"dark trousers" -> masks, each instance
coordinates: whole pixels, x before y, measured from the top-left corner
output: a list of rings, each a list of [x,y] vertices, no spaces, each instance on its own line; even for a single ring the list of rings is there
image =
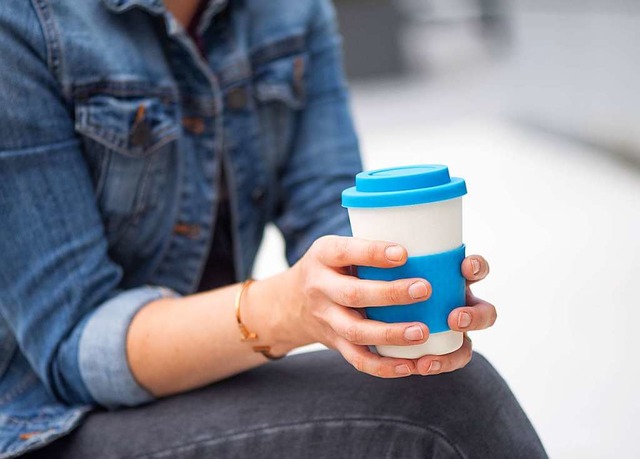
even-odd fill
[[[146,406],[112,412],[94,411],[76,431],[28,457],[55,458],[108,458],[133,457],[176,458],[436,458],[542,458],[547,456],[535,431],[507,385],[485,358],[476,353],[467,368],[452,373],[429,377],[414,376],[398,379],[380,379],[357,372],[335,351],[324,351],[288,357],[196,391],[164,399]]]

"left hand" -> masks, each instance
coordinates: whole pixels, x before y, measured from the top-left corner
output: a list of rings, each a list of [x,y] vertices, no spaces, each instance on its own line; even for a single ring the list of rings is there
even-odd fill
[[[461,348],[450,354],[439,356],[425,356],[416,360],[414,374],[429,375],[450,372],[463,367],[472,359],[472,343],[465,332],[473,330],[479,330],[491,327],[495,322],[497,318],[496,308],[491,304],[474,296],[470,289],[470,285],[485,278],[489,272],[489,265],[483,257],[478,255],[470,255],[462,262],[461,271],[466,280],[466,306],[454,309],[448,317],[448,325],[452,330],[464,332],[464,341]]]

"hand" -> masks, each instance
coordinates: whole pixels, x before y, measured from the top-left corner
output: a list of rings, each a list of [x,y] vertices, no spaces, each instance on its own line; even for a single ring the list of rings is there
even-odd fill
[[[454,309],[448,317],[448,325],[452,330],[464,332],[464,339],[462,347],[453,353],[441,356],[426,356],[416,360],[416,372],[421,375],[445,373],[464,367],[472,358],[472,342],[465,332],[484,329],[492,327],[497,318],[496,308],[491,304],[474,296],[470,288],[472,284],[485,278],[489,273],[489,266],[485,259],[478,255],[470,255],[462,262],[461,271],[466,280],[466,302],[467,306]]]
[[[350,275],[351,267],[355,265],[389,268],[403,265],[407,258],[407,251],[394,243],[333,236],[318,239],[309,251],[288,273],[292,297],[288,303],[292,309],[289,314],[294,324],[288,333],[298,335],[298,342],[319,342],[336,349],[359,371],[386,378],[407,376],[411,374],[431,374],[449,371],[463,367],[471,359],[471,344],[467,337],[461,349],[446,356],[429,356],[418,359],[406,359],[383,357],[369,351],[368,345],[410,345],[424,343],[428,338],[429,332],[427,326],[420,322],[390,324],[366,319],[362,308],[414,303],[426,300],[431,293],[431,285],[423,279],[403,279],[390,282],[362,280]],[[467,307],[455,309],[449,318],[451,329],[464,331],[485,328],[495,322],[495,309],[491,305],[475,298],[467,287]],[[464,260],[462,267],[463,276],[471,283],[484,278],[488,272],[488,265],[482,257],[473,256]],[[472,320],[466,325],[467,316]]]

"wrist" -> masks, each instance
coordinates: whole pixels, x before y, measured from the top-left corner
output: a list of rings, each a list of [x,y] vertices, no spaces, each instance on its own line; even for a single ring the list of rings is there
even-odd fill
[[[304,336],[299,308],[296,308],[295,294],[289,270],[264,280],[256,281],[244,292],[242,304],[243,311],[248,308],[247,320],[246,324],[250,330],[255,331],[259,337],[258,344],[270,346],[272,355],[283,355],[296,348],[310,343],[309,339]]]

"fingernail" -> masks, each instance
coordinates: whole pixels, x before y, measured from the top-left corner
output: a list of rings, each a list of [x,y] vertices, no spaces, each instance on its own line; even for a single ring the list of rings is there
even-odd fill
[[[422,330],[419,326],[415,325],[413,326],[407,327],[405,331],[404,332],[404,338],[409,341],[416,341],[421,340],[424,338],[424,334]]]
[[[471,315],[465,312],[461,312],[458,317],[458,328],[464,328],[468,327],[471,323]]]
[[[425,297],[427,295],[428,291],[426,284],[423,282],[419,281],[413,283],[408,290],[409,295],[414,299],[417,299]]]
[[[397,365],[395,368],[395,373],[399,375],[409,375],[411,372],[410,368],[405,364],[400,364],[402,365]]]
[[[472,271],[474,275],[478,275],[480,271],[480,264],[478,260],[474,258],[471,258]]]
[[[395,245],[397,246],[390,246],[385,249],[385,255],[388,260],[392,261],[397,262],[401,260],[403,256],[403,249],[399,246]]]
[[[440,370],[441,366],[441,364],[439,361],[435,360],[431,362],[431,363],[428,370],[428,373],[434,373]]]

